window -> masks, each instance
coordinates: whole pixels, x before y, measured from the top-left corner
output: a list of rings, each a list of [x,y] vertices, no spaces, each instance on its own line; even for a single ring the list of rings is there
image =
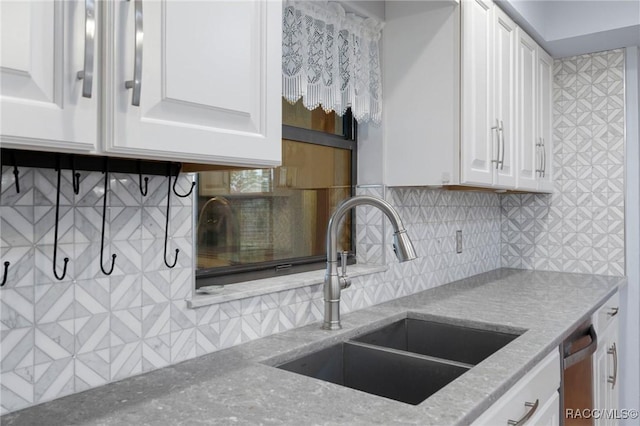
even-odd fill
[[[295,272],[323,268],[326,261],[326,233],[329,217],[339,202],[353,195],[356,171],[355,128],[349,112],[342,118],[333,113],[325,113],[321,108],[309,112],[299,102],[292,106],[283,100],[283,166],[273,169],[220,170],[198,173],[198,186],[196,230],[197,236],[197,287],[227,284]],[[341,247],[353,253],[353,215],[345,218],[341,232]]]

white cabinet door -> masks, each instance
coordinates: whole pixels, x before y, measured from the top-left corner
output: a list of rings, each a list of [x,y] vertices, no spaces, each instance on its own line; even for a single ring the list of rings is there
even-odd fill
[[[84,70],[86,48],[88,53],[98,48],[97,32],[89,19],[88,37],[85,25],[85,8],[97,21],[99,10],[95,1],[40,1],[0,1],[0,114],[2,118],[0,129],[1,140],[4,147],[55,151],[74,150],[88,151],[96,149],[98,134],[98,64],[95,58],[87,63],[87,82],[90,72],[93,67],[91,98],[83,97],[84,80],[77,79],[78,72]]]
[[[164,0],[160,1],[118,0],[109,3],[110,22],[114,32],[108,36],[108,55],[112,60],[109,76],[108,110],[111,124],[107,129],[105,149],[109,152],[129,156],[174,159],[204,163],[257,166],[273,166],[281,163],[281,2],[253,0],[219,1],[215,0],[193,1]],[[132,89],[125,88],[125,81],[139,81],[139,106],[133,104],[138,86],[135,82]],[[139,79],[134,77],[136,57],[141,63]],[[136,28],[144,33],[140,44],[136,45]]]
[[[594,408],[605,411],[604,415],[594,420],[596,426],[610,426],[618,424],[617,420],[605,414],[613,414],[613,410],[618,409],[619,403],[619,381],[618,356],[619,347],[618,330],[618,323],[617,320],[609,326],[604,333],[599,336],[598,349],[594,355],[593,363],[594,365]]]
[[[549,192],[553,192],[553,145],[552,122],[552,114],[553,66],[553,59],[538,45],[537,50],[537,128],[538,139],[537,141],[540,145],[539,153],[540,157],[540,164],[542,168],[538,178],[539,184],[538,189],[542,191]]]
[[[516,182],[516,158],[517,146],[515,142],[515,124],[516,120],[515,103],[516,28],[515,23],[498,7],[494,7],[494,25],[493,60],[494,66],[493,77],[494,117],[499,122],[498,133],[498,144],[496,175],[494,186],[509,188],[515,188]]]
[[[461,101],[461,183],[475,185],[492,185],[496,158],[497,135],[496,118],[493,114],[493,100],[491,79],[492,73],[493,43],[493,2],[489,0],[465,0],[462,4],[462,38],[461,71],[462,76]]]
[[[538,65],[536,59],[537,45],[534,40],[519,28],[517,32],[517,96],[518,100],[517,107],[518,124],[517,129],[517,142],[519,146],[517,182],[518,189],[527,190],[538,190],[538,172],[541,168],[540,163],[542,159],[538,142],[538,131],[537,120],[538,110],[537,100],[538,96],[537,85],[537,69]]]
[[[595,426],[604,426],[617,425],[618,421],[612,416],[619,407],[619,390],[620,372],[618,367],[619,335],[619,296],[616,292],[593,316],[593,322],[598,334],[598,348],[593,357],[593,390],[594,408],[604,412],[602,417],[595,419]]]

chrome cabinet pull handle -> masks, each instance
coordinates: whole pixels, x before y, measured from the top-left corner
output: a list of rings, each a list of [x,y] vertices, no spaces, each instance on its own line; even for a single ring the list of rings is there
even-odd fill
[[[140,106],[141,92],[142,65],[143,49],[143,9],[142,0],[134,0],[135,37],[134,66],[134,73],[133,80],[129,80],[125,82],[125,89],[133,89],[131,105],[136,106]]]
[[[617,315],[619,311],[619,308],[617,307],[612,307],[607,313],[608,316],[613,317]]]
[[[544,138],[541,138],[542,148],[543,157],[542,164],[542,176],[543,178],[546,177],[546,166],[547,160],[546,147],[544,142]]]
[[[536,170],[537,175],[538,173],[538,177],[542,177],[543,167],[543,154],[544,150],[542,140],[542,138],[539,138],[539,143],[536,144],[536,154],[540,153],[539,154],[538,168]]]
[[[84,49],[84,61],[83,70],[77,72],[77,80],[83,80],[82,89],[82,96],[86,98],[92,98],[93,71],[94,67],[95,41],[96,24],[95,15],[95,0],[85,0],[85,26]]]
[[[514,421],[515,420],[508,420],[507,424],[510,426],[520,426],[525,424],[533,415],[537,409],[539,405],[539,399],[536,399],[535,403],[527,402],[524,403],[525,407],[530,408],[524,416],[518,420]]]
[[[613,342],[611,347],[607,349],[607,354],[608,354],[613,356],[614,368],[614,372],[612,376],[608,376],[608,378],[607,379],[608,383],[612,384],[612,389],[614,389],[617,382],[618,366],[617,348],[615,342]]]
[[[500,170],[503,170],[504,168],[505,145],[504,134],[503,122],[501,119],[500,121],[500,126],[499,131],[502,149],[502,151],[499,162],[500,166]]]
[[[496,158],[495,160],[491,160],[491,163],[495,163],[496,165],[496,169],[498,169],[500,155],[499,157],[500,147],[500,141],[499,130],[500,128],[498,119],[496,119],[496,126],[492,126],[490,130],[496,130],[497,142],[497,147],[498,149],[496,154]]]

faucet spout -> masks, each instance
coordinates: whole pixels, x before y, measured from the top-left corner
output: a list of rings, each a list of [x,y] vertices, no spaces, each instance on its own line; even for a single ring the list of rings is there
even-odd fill
[[[327,231],[327,266],[324,283],[324,318],[323,329],[334,330],[341,328],[339,307],[341,289],[345,287],[346,279],[338,274],[338,233],[340,221],[348,211],[359,205],[370,205],[379,209],[389,218],[394,230],[394,251],[399,261],[403,262],[416,259],[416,252],[397,212],[388,202],[379,198],[370,196],[355,196],[340,203],[330,218]]]

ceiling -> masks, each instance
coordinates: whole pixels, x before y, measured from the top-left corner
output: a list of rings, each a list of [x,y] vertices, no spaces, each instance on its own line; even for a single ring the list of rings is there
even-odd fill
[[[630,46],[640,45],[640,0],[495,0],[499,5],[523,28],[554,57],[564,57]]]

